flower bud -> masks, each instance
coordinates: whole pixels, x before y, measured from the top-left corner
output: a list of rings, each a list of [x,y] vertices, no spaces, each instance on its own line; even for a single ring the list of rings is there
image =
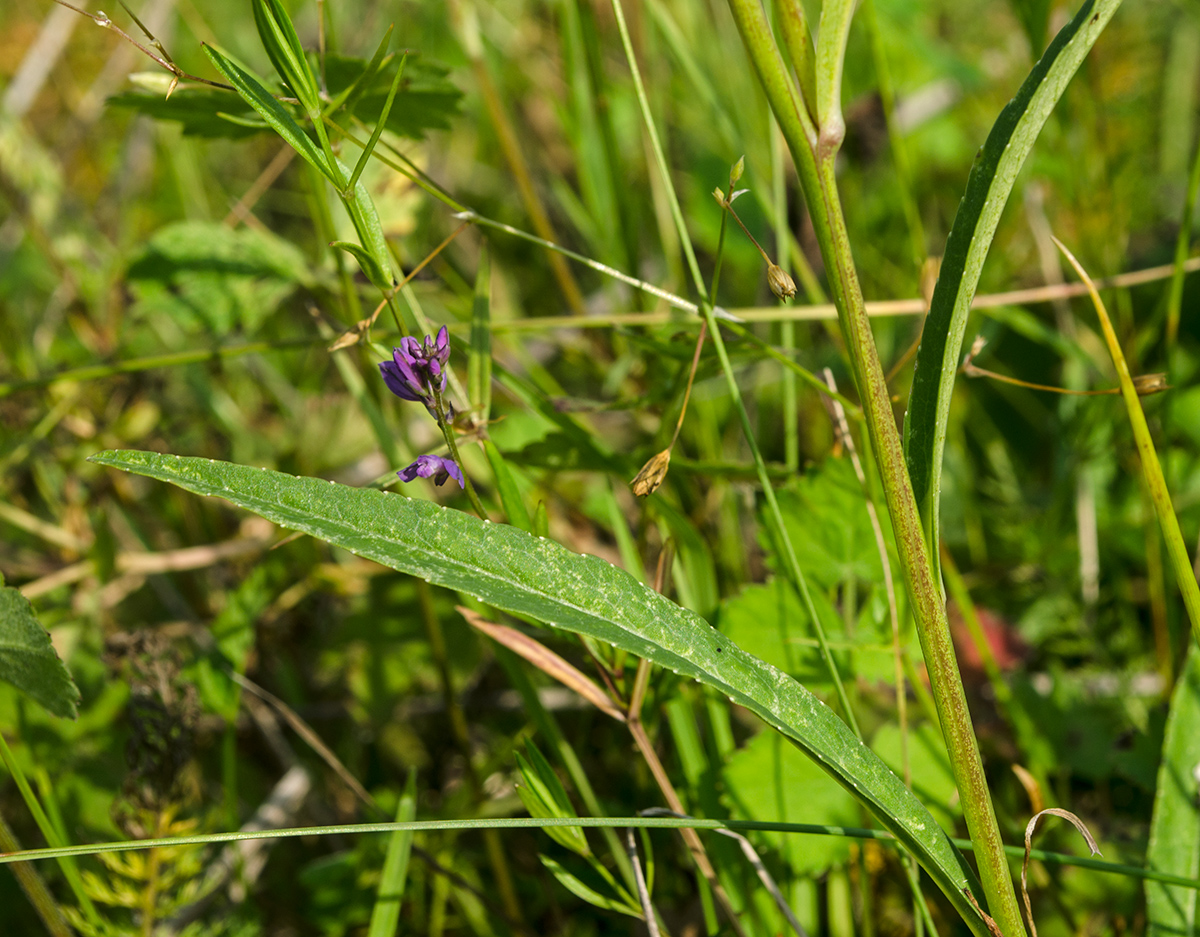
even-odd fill
[[[769,263],[767,273],[767,278],[769,286],[776,297],[781,300],[791,299],[796,293],[796,286],[789,274],[776,264]]]
[[[744,154],[731,168],[729,178],[730,188],[733,188],[743,175],[744,169]]]

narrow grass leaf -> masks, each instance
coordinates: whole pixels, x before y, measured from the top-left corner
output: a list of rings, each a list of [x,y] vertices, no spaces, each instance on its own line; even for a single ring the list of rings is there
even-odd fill
[[[367,144],[363,149],[353,170],[348,185],[348,189],[353,190],[356,185],[372,154],[386,124],[402,79],[405,64],[407,60],[407,53],[402,58],[390,88],[381,113]]]
[[[1062,28],[1009,104],[1002,110],[975,161],[946,245],[940,272],[917,355],[913,386],[905,421],[905,445],[909,473],[924,526],[932,562],[938,565],[938,510],[942,459],[952,392],[968,316],[988,250],[1019,171],[1051,111],[1122,0],[1087,0],[1072,20]]]
[[[1200,644],[1200,588],[1182,536],[1178,520],[1135,384],[1113,326],[1093,281],[1071,252],[1055,237],[1055,242],[1086,285],[1099,319],[1106,344],[1118,375],[1119,384],[1136,444],[1145,481],[1159,521],[1176,581],[1180,589],[1196,640]]]
[[[495,443],[488,439],[484,441],[484,449],[491,467],[502,506],[509,523],[529,533],[533,533],[533,525],[507,462]]]
[[[487,241],[483,240],[480,247],[474,293],[468,364],[468,388],[471,407],[478,412],[481,420],[486,421],[490,418],[491,406],[491,323],[490,308],[491,286],[490,261]]]
[[[91,458],[96,463],[167,481],[194,493],[220,497],[291,529],[299,530],[391,567],[474,596],[495,607],[601,640],[709,685],[785,734],[864,804],[912,852],[967,921],[977,921],[963,890],[979,891],[972,873],[931,815],[898,778],[826,705],[786,674],[740,650],[705,621],[597,557],[575,554],[548,540],[533,537],[513,527],[487,523],[461,512],[375,490],[350,488],[330,482],[209,460],[134,451],[106,451]]]
[[[332,98],[323,111],[323,117],[331,114],[344,105],[351,113],[358,99],[368,88],[383,64],[394,28],[394,24],[390,24],[373,56],[359,76]]]
[[[211,46],[205,44],[204,51],[214,66],[237,90],[240,96],[256,110],[266,123],[280,135],[304,159],[332,181],[336,181],[332,171],[323,153],[284,107],[249,73]]]
[[[1200,773],[1200,651],[1192,649],[1183,673],[1175,688],[1167,721],[1152,817],[1146,864],[1152,870],[1193,879],[1200,875],[1200,807],[1197,802]],[[1196,933],[1198,895],[1196,890],[1155,881],[1146,881],[1147,937],[1164,937]]]
[[[397,830],[390,835],[376,899],[371,916],[368,937],[393,937],[397,932],[399,917],[414,836],[412,830]],[[404,793],[401,797],[396,816],[396,823],[414,820],[416,812],[416,774],[414,769],[409,774]]]
[[[277,72],[301,102],[310,117],[314,117],[320,110],[318,90],[315,79],[309,66],[301,43],[289,16],[278,0],[255,0],[252,7],[256,25],[262,44]]]
[[[604,896],[587,885],[556,861],[546,855],[538,855],[543,864],[565,888],[577,897],[597,907],[633,917],[643,919],[641,910]]]

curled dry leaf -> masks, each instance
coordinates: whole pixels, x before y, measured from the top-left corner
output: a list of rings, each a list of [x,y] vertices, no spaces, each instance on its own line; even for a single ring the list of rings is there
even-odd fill
[[[1025,851],[1021,877],[1021,890],[1031,937],[1037,937],[1037,932],[1032,913],[1031,904],[1027,887],[1027,873],[1030,856],[1032,836],[1040,818],[1048,814],[1066,819],[1073,824],[1086,841],[1092,856],[1102,854],[1086,825],[1076,814],[1061,808],[1047,808],[1036,813],[1028,823],[1025,833]]]

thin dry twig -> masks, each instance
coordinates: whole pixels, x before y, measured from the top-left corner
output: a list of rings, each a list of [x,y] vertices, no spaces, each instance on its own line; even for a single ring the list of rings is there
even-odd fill
[[[185,80],[198,82],[208,86],[232,92],[237,91],[232,86],[188,73],[176,64],[162,46],[145,28],[137,18],[133,17],[155,48],[151,49],[131,36],[118,26],[104,12],[92,13],[73,5],[65,0],[55,0],[56,3],[92,20],[96,25],[113,31],[173,75],[173,79],[167,94],[168,99],[180,81]]]
[[[960,370],[969,377],[984,377],[1024,388],[1072,396],[1089,396],[1118,395],[1122,392],[1119,387],[1094,390],[1080,390],[1031,382],[1005,375],[977,366],[973,361],[987,344],[984,336],[978,335],[965,357]],[[1165,372],[1154,372],[1133,377],[1134,386],[1140,396],[1147,396],[1170,389]]]
[[[628,828],[624,830],[626,850],[633,870],[639,900],[650,937],[660,937],[660,931],[641,865],[640,859],[632,829]]]
[[[244,689],[270,705],[299,736],[316,752],[358,798],[381,813],[382,809],[370,794],[309,725],[284,702],[268,691],[236,671],[230,670],[229,675],[232,680]]]
[[[992,917],[985,911],[984,911],[968,888],[964,888],[963,892],[969,901],[985,922],[989,929],[993,937],[1005,937],[1001,929]]]

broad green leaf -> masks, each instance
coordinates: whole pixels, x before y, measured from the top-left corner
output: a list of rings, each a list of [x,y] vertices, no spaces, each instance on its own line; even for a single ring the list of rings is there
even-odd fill
[[[556,861],[546,855],[538,855],[541,862],[567,890],[581,899],[596,907],[634,917],[642,918],[641,911],[617,900],[606,897],[587,885]]]
[[[1166,728],[1151,825],[1146,865],[1153,870],[1194,878],[1200,876],[1200,721],[1200,651],[1193,647],[1184,671],[1174,691]],[[1188,937],[1197,933],[1197,891],[1147,880],[1145,887],[1149,937]]]
[[[252,332],[299,285],[309,285],[312,279],[304,253],[287,241],[266,232],[248,228],[233,229],[223,224],[207,222],[178,222],[157,230],[130,266],[127,275],[137,299],[136,314],[145,316],[157,311],[166,311],[179,326],[195,331],[204,328],[221,336],[239,327]]]
[[[399,917],[414,836],[413,831],[397,830],[389,838],[384,865],[370,922],[368,937],[393,937],[397,932]],[[414,820],[416,813],[416,776],[415,769],[410,772],[404,793],[401,797],[396,816],[397,823]]]
[[[162,94],[136,90],[108,97],[106,106],[126,108],[158,120],[173,121],[181,124],[184,135],[215,138],[244,138],[269,129],[257,121],[253,111],[234,93],[218,90],[197,90],[180,88],[167,99]]]
[[[1120,4],[1121,0],[1087,0],[1073,19],[1063,27],[1008,105],[1001,111],[973,165],[964,194],[950,232],[916,361],[914,379],[905,424],[905,446],[909,472],[933,562],[937,565],[938,521],[941,468],[950,404],[968,315],[988,251],[1015,180],[1044,123],[1084,58]]]
[[[52,645],[49,634],[39,623],[28,600],[16,588],[4,587],[0,576],[0,679],[12,685],[56,716],[76,719],[80,694],[69,672]]]
[[[396,96],[395,106],[389,114],[386,126],[391,132],[414,139],[422,139],[428,130],[449,129],[451,117],[457,116],[462,92],[446,78],[448,71],[445,67],[425,60],[416,53],[410,53]],[[373,74],[364,80],[347,101],[358,118],[370,124],[377,118],[399,67],[399,58],[394,56]],[[336,96],[350,89],[369,69],[367,60],[328,53],[325,62],[326,80],[330,94]]]
[[[744,652],[702,619],[597,557],[574,554],[557,544],[506,525],[491,524],[464,513],[378,490],[348,488],[334,483],[221,462],[129,450],[101,452],[91,461],[173,483],[194,493],[220,497],[286,527],[313,535],[377,562],[476,597],[495,607],[598,639],[711,686],[785,734],[855,796],[913,853],[972,927],[984,926],[962,889],[980,893],[971,871],[932,817],[900,780],[831,710],[791,677]]]
[[[924,723],[910,730],[908,738],[908,757],[913,790],[929,808],[937,820],[945,827],[953,828],[961,816],[961,809],[945,745],[937,728],[929,723]],[[899,776],[903,776],[901,731],[897,724],[887,723],[877,731],[871,741],[871,747]]]
[[[761,732],[731,758],[722,773],[725,788],[724,797],[737,817],[764,822],[786,822],[836,826],[855,826],[861,824],[861,813],[853,797],[803,754],[775,733]],[[804,836],[796,840],[779,833],[758,834],[788,858],[794,875],[821,875],[831,867],[846,862],[850,855],[850,842],[847,838],[826,836]]]
[[[250,74],[212,47],[205,44],[204,49],[215,68],[233,85],[244,100],[305,160],[336,184],[336,178],[323,153],[280,102]]]
[[[863,492],[849,459],[827,458],[824,462],[808,471],[778,492],[778,499],[791,540],[801,566],[809,578],[821,586],[829,588],[851,580],[864,583],[882,582],[882,567]]]
[[[783,576],[775,576],[766,583],[747,586],[739,594],[722,601],[717,618],[718,627],[744,650],[788,673],[808,687],[818,687],[823,690],[831,685],[828,669],[818,649],[811,642],[816,632],[794,587]],[[812,597],[823,622],[833,625],[841,619],[823,591],[813,590]],[[844,636],[838,631],[830,631],[830,638],[839,640]],[[840,667],[844,662],[843,652],[834,651]]]

